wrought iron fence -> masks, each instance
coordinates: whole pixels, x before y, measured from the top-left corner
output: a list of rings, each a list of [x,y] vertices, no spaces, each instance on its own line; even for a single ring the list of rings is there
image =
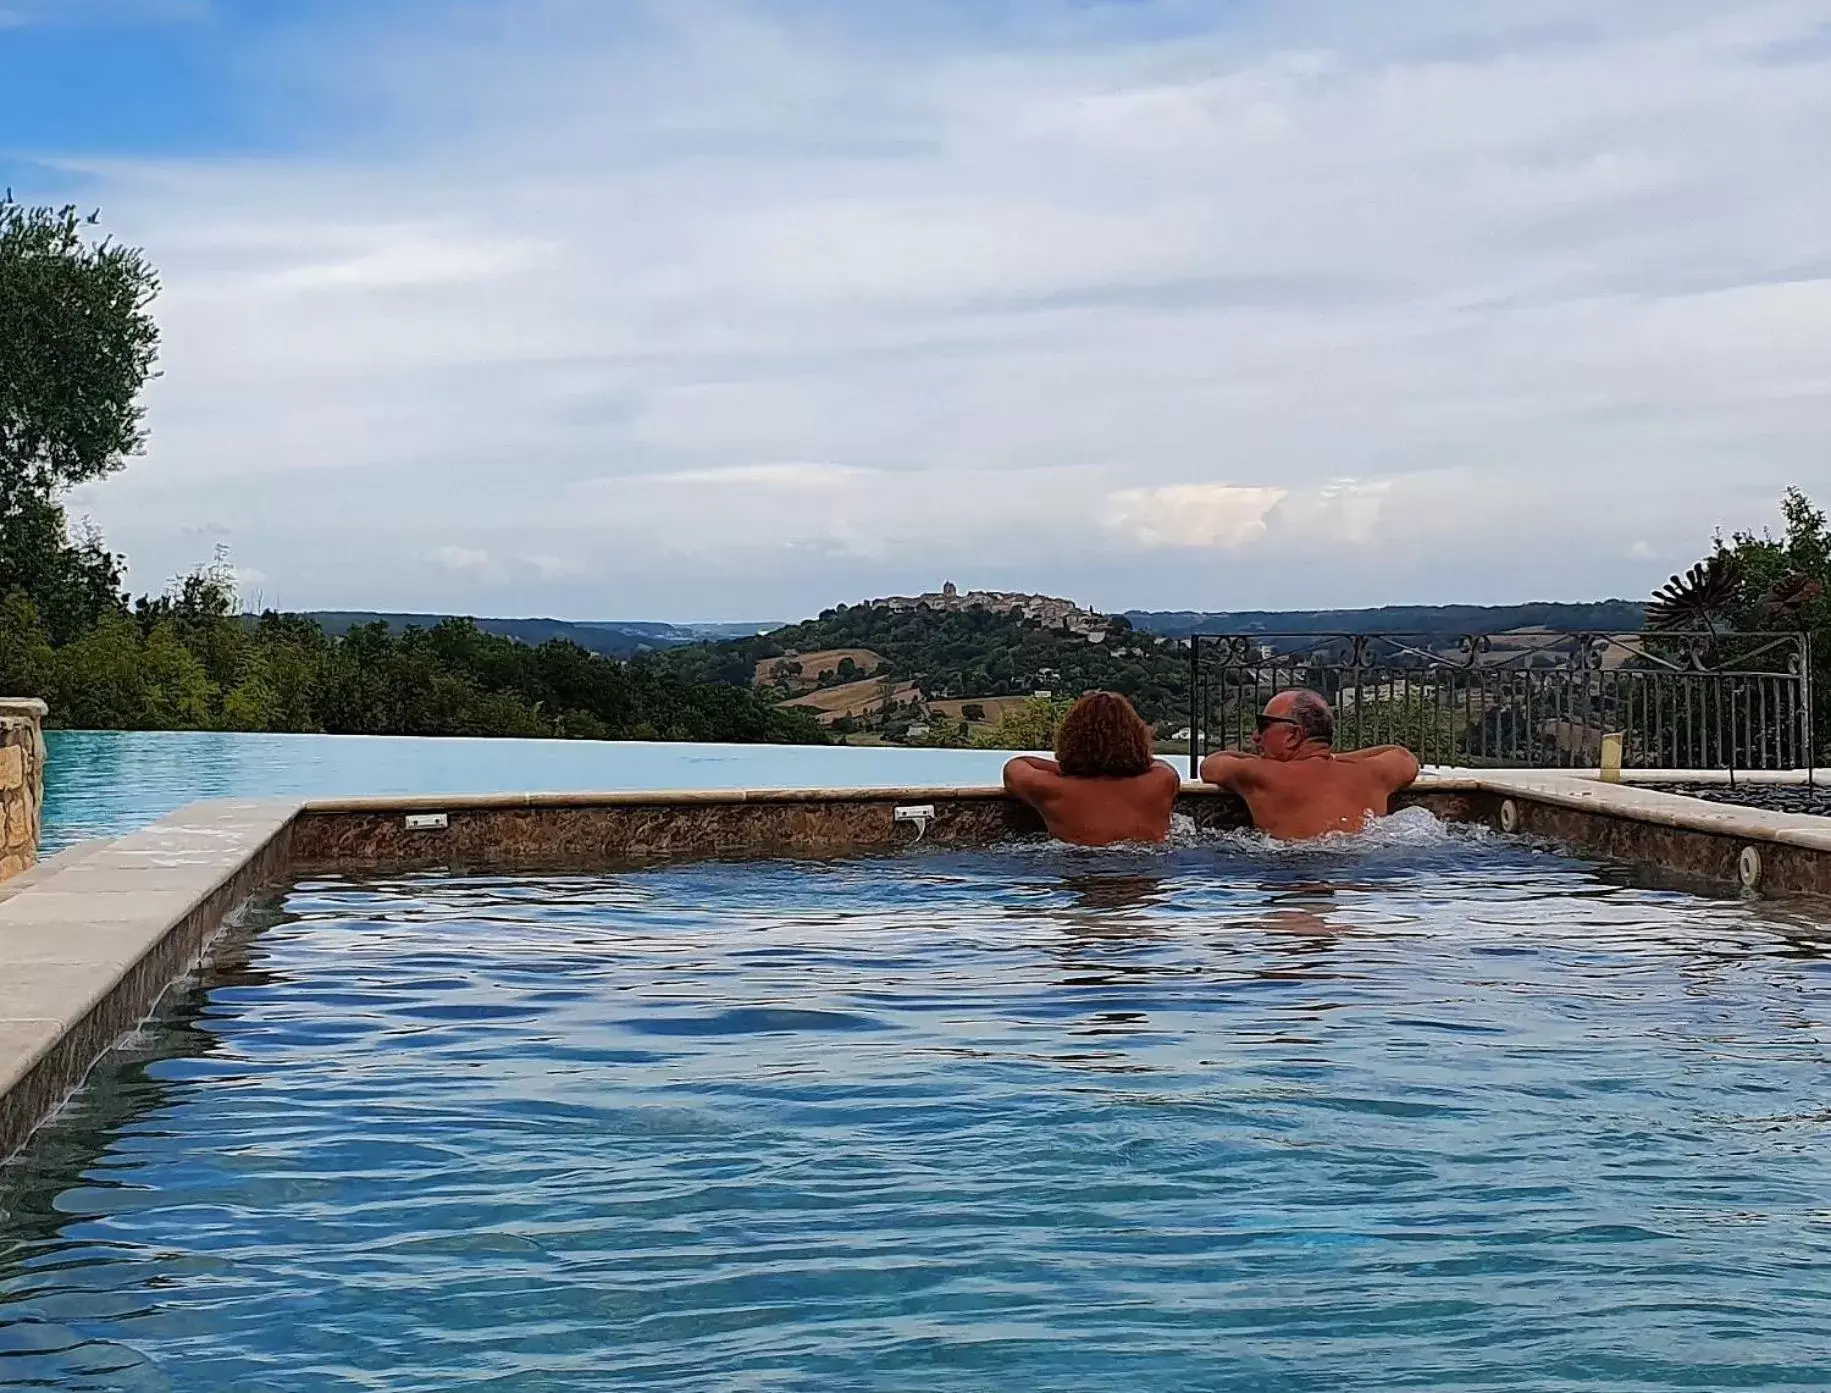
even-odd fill
[[[1212,749],[1250,747],[1255,717],[1272,694],[1291,687],[1315,690],[1334,704],[1340,748],[1405,743],[1426,763],[1483,767],[1595,767],[1606,733],[1622,734],[1624,765],[1647,768],[1752,770],[1811,768],[1814,743],[1809,639],[1804,633],[1587,633],[1515,632],[1460,637],[1396,634],[1199,634],[1190,640],[1190,768]]]

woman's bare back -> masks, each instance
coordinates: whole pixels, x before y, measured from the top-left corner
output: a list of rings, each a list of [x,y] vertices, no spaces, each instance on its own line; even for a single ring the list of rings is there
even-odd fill
[[[1122,842],[1162,842],[1168,834],[1175,800],[1182,783],[1174,768],[1160,762],[1142,775],[1115,778],[1073,777],[1062,774],[1054,761],[1028,757],[1013,761],[1006,771],[1006,788],[1040,813],[1050,834],[1058,840],[1095,847]]]

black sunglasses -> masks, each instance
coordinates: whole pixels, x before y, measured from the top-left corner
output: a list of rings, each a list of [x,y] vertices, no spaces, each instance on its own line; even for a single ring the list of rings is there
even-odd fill
[[[1301,726],[1301,722],[1295,718],[1262,714],[1256,717],[1256,732],[1262,734],[1272,726],[1278,724],[1284,724],[1296,727]]]

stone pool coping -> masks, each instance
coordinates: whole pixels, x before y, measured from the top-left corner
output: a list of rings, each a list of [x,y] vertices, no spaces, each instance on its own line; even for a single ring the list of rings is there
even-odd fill
[[[685,858],[895,851],[916,841],[917,828],[896,818],[897,809],[928,808],[922,838],[936,847],[981,846],[1041,830],[1033,814],[996,787],[897,788],[516,794],[297,800],[233,799],[193,804],[136,833],[70,848],[0,887],[0,1158],[10,1155],[79,1086],[96,1061],[151,1013],[168,990],[195,968],[220,930],[268,891],[318,871],[436,868],[496,871],[557,867],[586,870]],[[1719,882],[1752,881],[1779,893],[1831,894],[1831,818],[1715,803],[1629,784],[1604,784],[1587,772],[1427,770],[1399,801],[1428,807],[1448,821],[1495,823],[1587,852]],[[1238,827],[1245,819],[1238,800],[1207,785],[1185,783],[1177,806],[1203,827]]]

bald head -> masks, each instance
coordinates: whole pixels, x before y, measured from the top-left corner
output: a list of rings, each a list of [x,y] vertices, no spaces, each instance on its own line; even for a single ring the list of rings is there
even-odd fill
[[[1328,702],[1318,693],[1304,688],[1277,693],[1265,707],[1266,715],[1288,718],[1304,741],[1332,746],[1335,730],[1334,714]]]

